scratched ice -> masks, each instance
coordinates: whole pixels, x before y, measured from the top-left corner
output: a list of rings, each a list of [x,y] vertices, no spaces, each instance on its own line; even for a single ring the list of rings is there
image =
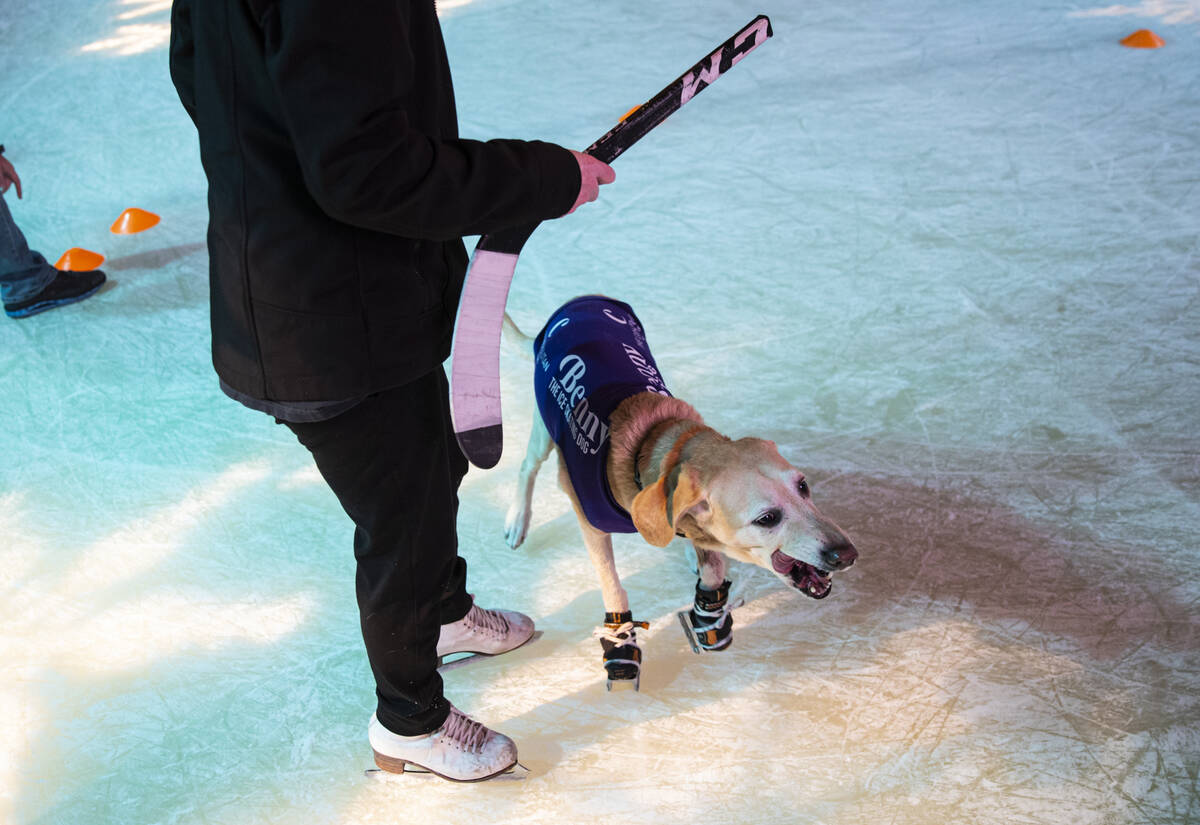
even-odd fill
[[[544,634],[524,650],[446,673],[450,698],[518,740],[527,778],[466,787],[428,779],[369,782],[365,723],[373,701],[353,603],[350,529],[291,435],[221,396],[208,360],[204,185],[194,135],[166,77],[166,0],[4,0],[0,23],[0,138],[23,178],[24,200],[6,199],[33,246],[53,260],[72,245],[102,252],[113,285],[87,302],[19,322],[0,318],[0,628],[0,822],[27,823],[622,823],[1182,823],[1200,821],[1200,635],[1197,526],[1200,522],[1200,4],[905,0],[757,4],[737,0],[583,3],[560,0],[440,0],[465,135],[543,138],[581,148],[758,12],[771,14],[776,37],[615,163],[619,180],[579,214],[541,227],[524,250],[508,307],[531,333],[557,304],[578,293],[609,292],[637,310],[667,384],[727,434],[767,436],[811,476],[818,504],[852,534],[863,555],[822,603],[786,593],[766,570],[732,568],[743,597],[729,652],[694,656],[673,617],[694,586],[678,543],[664,551],[618,536],[617,560],[636,615],[649,620],[641,692],[605,692],[595,628],[603,607],[569,507],[545,468],[527,545],[508,551],[502,523],[532,410],[529,361],[503,354],[506,454],[496,471],[470,473],[463,488],[462,543],[480,599],[529,611]],[[107,228],[128,205],[160,213],[162,224],[138,236],[114,236]],[[1137,28],[1153,28],[1167,45],[1151,52],[1117,44]]]

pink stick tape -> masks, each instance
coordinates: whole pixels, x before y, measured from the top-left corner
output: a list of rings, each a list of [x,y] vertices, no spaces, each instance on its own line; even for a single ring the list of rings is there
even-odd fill
[[[502,423],[499,387],[495,380],[499,372],[499,339],[508,292],[519,255],[477,249],[473,256],[466,285],[459,306],[452,358],[452,382],[453,414],[456,431],[462,432]],[[460,393],[460,388],[473,385],[487,387],[483,392]],[[472,378],[485,379],[476,382]]]

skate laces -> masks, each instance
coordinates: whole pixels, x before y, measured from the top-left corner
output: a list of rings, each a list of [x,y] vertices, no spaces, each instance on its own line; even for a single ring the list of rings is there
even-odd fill
[[[697,617],[709,620],[707,624],[696,625],[693,629],[698,635],[711,630],[718,629],[723,625],[726,616],[730,614],[733,609],[744,605],[744,599],[740,597],[728,601],[720,609],[713,611],[705,610],[695,603],[691,609]]]
[[[475,628],[480,628],[502,636],[506,635],[509,631],[509,623],[500,612],[483,609],[473,604],[467,616],[468,624]]]
[[[491,732],[487,727],[464,714],[452,705],[449,716],[443,727],[444,737],[459,744],[466,750],[477,752],[482,748]]]
[[[604,624],[594,630],[593,637],[611,642],[615,645],[620,646],[635,641],[636,628],[648,629],[649,623],[631,620],[622,623]]]
[[[726,649],[731,641],[730,635],[733,622],[731,612],[745,603],[741,597],[730,597],[731,582],[726,580],[714,590],[706,590],[698,580],[693,607],[679,611],[676,615],[694,653],[700,654],[701,649],[714,651]]]

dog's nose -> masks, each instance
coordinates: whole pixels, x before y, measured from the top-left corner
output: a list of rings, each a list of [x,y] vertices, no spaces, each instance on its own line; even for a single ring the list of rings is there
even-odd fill
[[[851,543],[848,542],[826,548],[821,551],[822,562],[826,569],[830,571],[842,570],[852,565],[858,556],[856,548]]]

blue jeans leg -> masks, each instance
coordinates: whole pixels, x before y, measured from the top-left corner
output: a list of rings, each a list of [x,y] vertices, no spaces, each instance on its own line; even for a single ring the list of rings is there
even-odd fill
[[[27,300],[39,294],[57,275],[58,271],[46,261],[42,255],[29,249],[26,240],[14,221],[4,198],[0,196],[0,299],[6,304],[13,304]]]

